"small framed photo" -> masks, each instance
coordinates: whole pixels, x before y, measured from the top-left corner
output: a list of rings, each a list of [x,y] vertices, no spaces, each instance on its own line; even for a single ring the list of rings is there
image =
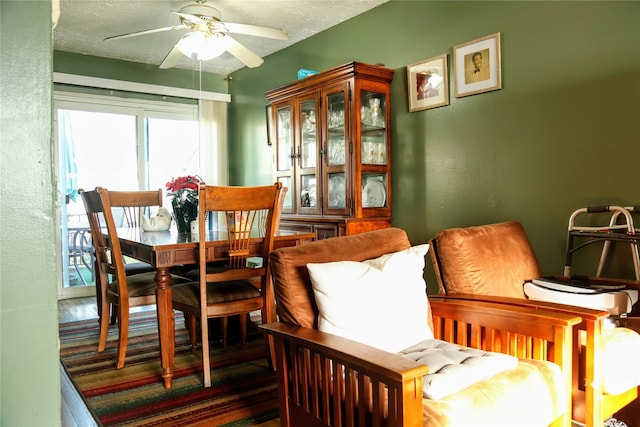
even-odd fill
[[[266,117],[266,123],[267,141],[267,145],[270,146],[272,145],[274,140],[275,140],[275,131],[273,123],[272,109],[271,104],[270,104],[265,107]]]
[[[454,46],[453,50],[453,54],[455,82],[455,97],[462,97],[497,90],[502,89],[500,32],[471,41]]]
[[[408,97],[409,111],[412,112],[449,105],[449,94],[447,60],[447,55],[443,54],[432,58],[414,63],[407,66]]]

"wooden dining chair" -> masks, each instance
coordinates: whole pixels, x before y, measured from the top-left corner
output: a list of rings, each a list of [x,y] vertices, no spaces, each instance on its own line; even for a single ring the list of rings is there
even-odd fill
[[[98,346],[98,353],[105,350],[110,322],[111,312],[115,312],[119,331],[118,349],[116,367],[119,369],[123,367],[125,362],[128,337],[130,307],[151,305],[156,303],[155,271],[127,275],[113,215],[112,208],[123,208],[131,218],[139,218],[145,208],[162,205],[162,191],[110,191],[99,187],[92,191],[79,190],[88,218],[95,250],[99,283],[100,300],[102,309],[100,313],[100,334]],[[171,284],[188,281],[178,276],[172,276]],[[106,228],[108,239],[104,238],[104,228]]]
[[[229,187],[211,186],[201,183],[199,191],[199,231],[198,240],[199,280],[172,287],[173,308],[184,312],[187,317],[191,335],[192,347],[196,349],[196,318],[200,318],[202,356],[205,387],[211,387],[211,378],[209,352],[208,318],[222,318],[224,331],[226,331],[225,319],[234,315],[240,315],[241,329],[241,344],[244,345],[246,339],[247,317],[250,312],[260,310],[263,324],[274,320],[273,292],[270,288],[270,278],[268,272],[268,255],[273,248],[276,225],[279,215],[279,203],[282,186],[281,182],[271,186],[243,187]],[[227,259],[224,268],[206,269],[207,263],[221,256],[208,249],[206,219],[207,213],[220,220],[223,225],[214,231],[226,235],[230,249],[222,256]],[[266,337],[267,359],[271,360],[270,346]],[[264,228],[260,224],[260,218],[267,213]],[[253,256],[262,260],[248,266]]]

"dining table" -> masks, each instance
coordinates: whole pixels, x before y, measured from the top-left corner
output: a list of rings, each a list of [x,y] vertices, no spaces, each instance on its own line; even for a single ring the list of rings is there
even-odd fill
[[[175,344],[175,329],[171,287],[169,286],[171,279],[170,268],[179,266],[198,265],[198,234],[180,233],[173,227],[166,231],[146,231],[138,227],[124,227],[117,230],[123,255],[141,261],[151,264],[156,270],[155,279],[157,286],[156,299],[162,373],[165,389],[171,388],[173,375]],[[274,249],[302,244],[315,240],[316,236],[314,232],[280,230],[275,234]],[[229,247],[226,231],[209,230],[207,238],[214,248],[215,260],[226,260]],[[258,254],[263,238],[256,238],[250,250]],[[275,301],[271,298],[267,301],[274,305],[268,312],[275,314]],[[104,238],[108,239],[107,231]],[[268,280],[270,286],[270,276]]]

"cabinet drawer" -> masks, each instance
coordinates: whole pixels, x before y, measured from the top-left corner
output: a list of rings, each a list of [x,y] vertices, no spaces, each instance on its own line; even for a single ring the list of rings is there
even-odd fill
[[[308,224],[296,222],[281,221],[280,228],[284,230],[296,232],[310,233],[315,231],[313,224]]]
[[[316,233],[316,238],[319,240],[325,239],[338,236],[338,230],[337,226],[333,225],[327,225],[323,224],[321,225],[317,224],[314,226]]]

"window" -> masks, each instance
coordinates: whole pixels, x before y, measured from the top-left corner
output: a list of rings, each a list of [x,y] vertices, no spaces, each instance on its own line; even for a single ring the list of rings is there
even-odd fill
[[[216,117],[199,120],[198,105],[148,101],[112,97],[55,92],[55,114],[56,124],[55,141],[58,154],[57,176],[60,196],[59,213],[62,274],[59,289],[59,298],[94,294],[95,277],[91,255],[91,247],[87,248],[88,227],[82,202],[77,195],[78,188],[92,189],[97,186],[127,190],[164,188],[167,181],[176,176],[194,174],[206,179],[210,170],[227,169],[213,163],[227,161],[220,156],[206,156],[205,145],[224,145],[222,140],[204,144],[201,122],[217,125]],[[171,211],[171,204],[166,200],[164,204]],[[211,177],[209,182],[218,182],[217,177]],[[216,133],[209,131],[207,141]]]

